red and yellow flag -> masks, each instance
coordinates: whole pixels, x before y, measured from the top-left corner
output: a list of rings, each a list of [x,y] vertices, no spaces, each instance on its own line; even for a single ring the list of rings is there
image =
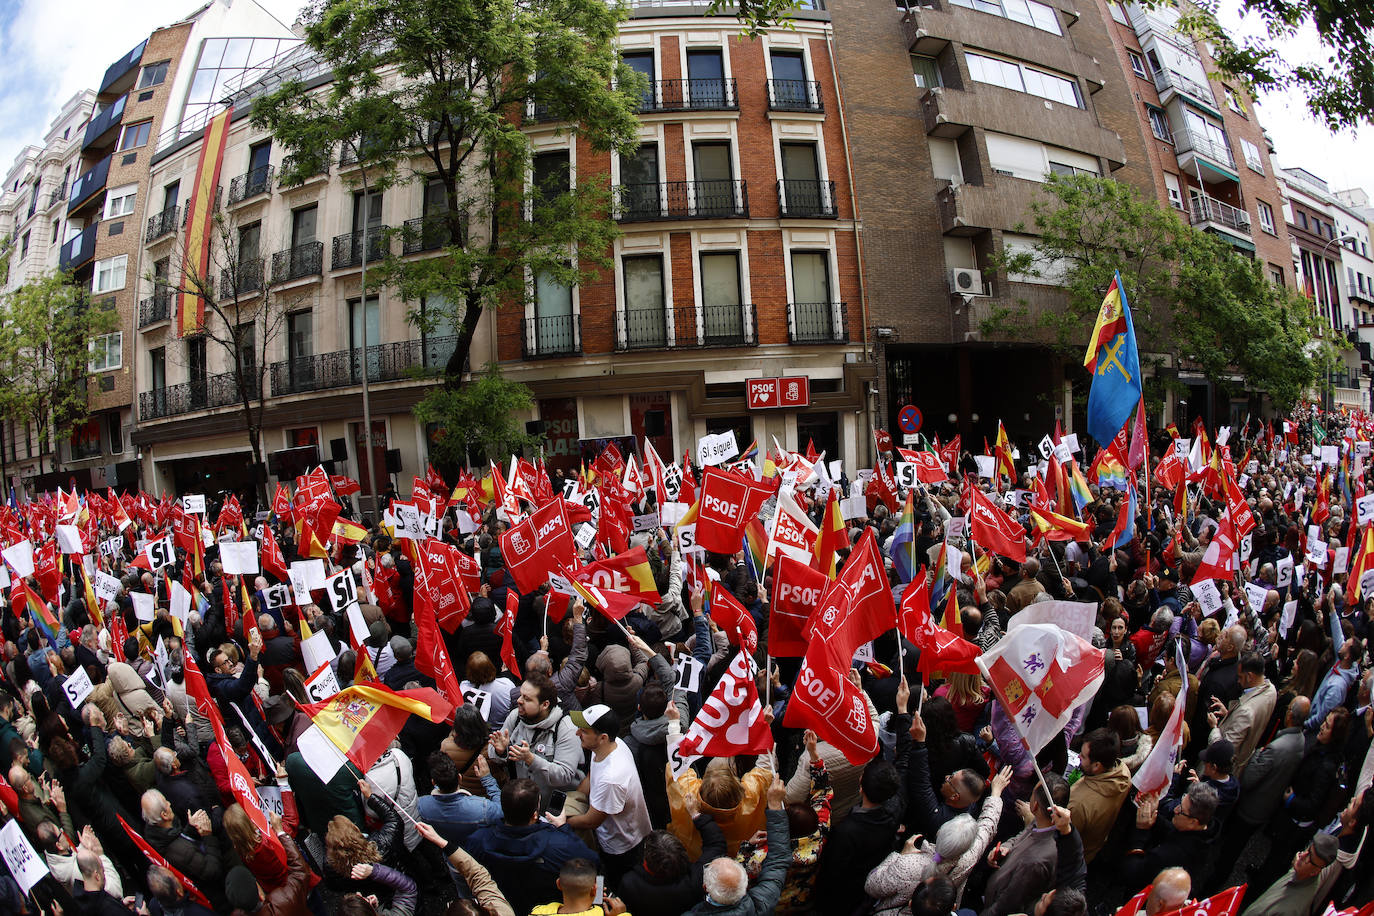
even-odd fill
[[[367,772],[396,738],[409,715],[417,715],[435,723],[444,722],[453,710],[453,704],[432,688],[393,691],[381,685],[355,685],[344,689],[329,699],[313,704],[302,704],[300,708],[310,716],[314,725],[353,763],[363,772]]]
[[[816,544],[817,568],[828,575],[833,581],[836,575],[836,559],[837,551],[850,546],[839,504],[837,487],[830,487],[829,496]]]
[[[189,336],[203,328],[205,304],[203,298],[195,294],[196,279],[206,280],[210,267],[210,249],[214,226],[213,219],[226,140],[233,111],[232,105],[212,119],[206,127],[200,155],[187,206],[185,250],[183,260],[182,291],[179,295],[176,326],[179,336]]]
[[[1042,539],[1052,541],[1075,541],[1090,540],[1091,530],[1087,524],[1054,512],[1047,508],[1031,505],[1030,511],[1036,542]]]

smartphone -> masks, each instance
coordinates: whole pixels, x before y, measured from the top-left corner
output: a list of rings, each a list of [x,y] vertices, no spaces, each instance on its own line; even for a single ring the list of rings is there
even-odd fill
[[[556,790],[551,793],[550,799],[546,808],[546,813],[550,815],[557,816],[562,813],[567,797],[565,791]]]
[[[599,905],[604,903],[604,876],[598,874],[596,881],[596,888],[593,903]]]

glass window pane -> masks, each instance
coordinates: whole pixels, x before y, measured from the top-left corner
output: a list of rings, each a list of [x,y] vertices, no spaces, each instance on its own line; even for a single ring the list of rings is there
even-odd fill
[[[228,42],[220,66],[226,69],[232,68],[239,69],[247,66],[254,39],[248,38],[230,38]]]
[[[630,346],[663,346],[666,342],[666,323],[664,311],[663,270],[661,256],[642,256],[623,259],[625,295],[624,317],[626,341]]]
[[[703,254],[701,258],[703,303],[708,306],[715,305],[739,305],[741,300],[739,277],[739,256],[735,252],[724,254]]]
[[[205,39],[200,60],[198,64],[198,69],[219,68],[224,51],[227,44],[227,39],[221,38]]]
[[[829,303],[830,299],[827,258],[823,252],[793,252],[791,257],[793,280],[793,301],[800,303]]]

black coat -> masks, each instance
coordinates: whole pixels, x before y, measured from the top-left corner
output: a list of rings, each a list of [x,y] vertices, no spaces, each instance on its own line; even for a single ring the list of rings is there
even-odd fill
[[[693,821],[702,838],[702,851],[696,862],[692,863],[686,872],[675,880],[664,881],[649,875],[641,861],[620,880],[619,894],[627,905],[629,912],[640,916],[677,916],[689,910],[704,898],[702,876],[706,864],[727,854],[727,846],[722,830],[708,814],[700,814]]]

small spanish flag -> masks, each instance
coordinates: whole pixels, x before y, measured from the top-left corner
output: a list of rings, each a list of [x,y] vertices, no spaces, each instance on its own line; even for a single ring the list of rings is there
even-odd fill
[[[433,723],[443,723],[453,711],[453,705],[432,687],[395,691],[380,685],[355,685],[342,689],[334,696],[315,704],[301,704],[300,708],[310,716],[314,725],[354,764],[366,773],[396,738],[410,715],[418,715]]]

